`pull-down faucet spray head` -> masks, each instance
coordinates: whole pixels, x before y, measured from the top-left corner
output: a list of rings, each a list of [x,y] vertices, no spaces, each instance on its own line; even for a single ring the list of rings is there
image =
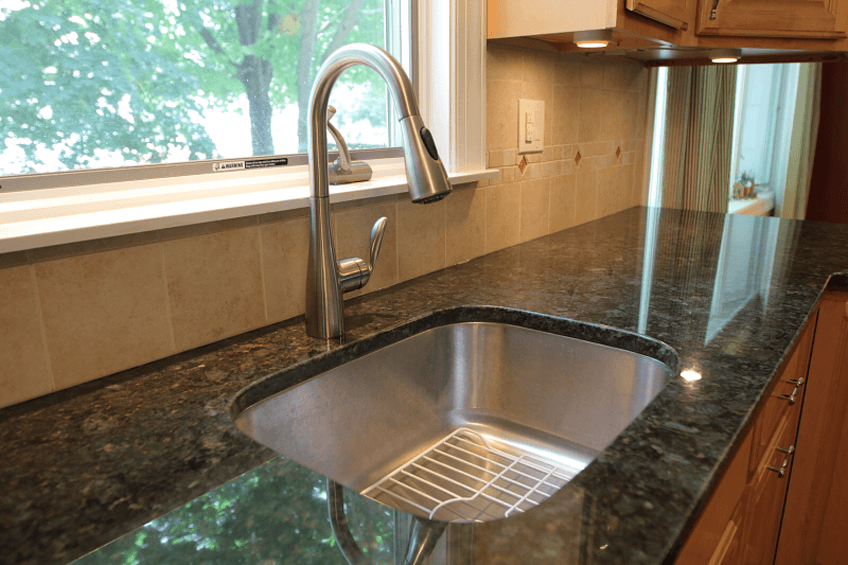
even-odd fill
[[[403,142],[407,181],[412,202],[425,204],[440,200],[449,194],[451,189],[445,170],[440,160],[436,146],[430,131],[425,127],[419,114],[400,119],[403,135]]]

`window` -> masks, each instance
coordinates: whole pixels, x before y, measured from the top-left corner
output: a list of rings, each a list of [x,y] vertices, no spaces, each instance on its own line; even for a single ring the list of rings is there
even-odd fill
[[[780,64],[744,65],[738,67],[734,121],[730,187],[730,197],[734,198],[735,183],[751,180],[759,189],[772,190],[781,187],[784,180],[793,120],[800,64]]]
[[[210,162],[197,160],[180,163],[65,173],[0,177],[0,253],[287,210],[308,207],[309,185],[305,154],[290,158],[288,167],[214,174]],[[415,61],[416,72],[410,75],[416,85],[421,115],[433,134],[451,181],[460,184],[494,177],[498,172],[485,170],[485,74],[486,46],[484,4],[475,0],[409,0],[381,4],[385,7],[387,43],[400,62]],[[405,192],[408,188],[399,149],[367,150],[369,161],[396,152],[398,157],[377,163],[372,181],[347,185],[331,193],[334,199],[345,201]],[[0,0],[0,9],[4,15],[0,24],[5,34],[12,14],[34,6],[23,0]],[[17,60],[0,51],[0,77],[25,75]],[[9,84],[0,81],[0,100],[9,101],[12,88],[21,88],[17,80]],[[87,14],[104,13],[93,0],[73,0],[76,4],[91,7]],[[0,115],[0,135],[7,136],[9,116]],[[188,170],[190,175],[174,179],[174,169]],[[143,58],[145,54],[129,49],[126,58]],[[138,121],[140,127],[154,130],[157,124]],[[187,3],[176,3],[181,15],[187,12]],[[238,53],[262,54],[255,50],[238,48]],[[133,0],[159,6],[160,0]],[[302,6],[305,0],[298,0],[284,6]],[[47,186],[55,187],[50,191],[31,190]],[[132,16],[140,18],[147,12],[135,11]],[[172,73],[177,83],[186,77]],[[347,138],[351,134],[342,126],[341,131]],[[189,139],[185,128],[181,128],[182,135]],[[172,86],[163,81],[163,90]],[[70,130],[59,129],[63,136]]]
[[[362,42],[388,46],[409,70],[410,3],[375,0],[254,0],[246,3],[224,0],[0,0],[0,95],[6,110],[0,130],[0,176],[39,173],[299,153],[306,151],[306,114],[310,90],[317,70],[326,55],[345,43]],[[338,110],[333,120],[352,149],[382,148],[395,146],[384,81],[370,68],[358,65],[340,76],[330,102]],[[50,177],[23,177],[28,184],[50,181]]]

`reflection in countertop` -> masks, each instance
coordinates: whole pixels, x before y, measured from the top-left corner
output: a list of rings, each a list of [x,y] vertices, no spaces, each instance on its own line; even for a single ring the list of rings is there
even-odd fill
[[[744,216],[637,208],[504,250],[347,302],[348,341],[366,337],[434,311],[466,305],[488,305],[520,309],[638,332],[671,345],[680,356],[680,369],[698,371],[704,377],[694,383],[675,378],[609,447],[576,478],[538,508],[507,520],[448,528],[449,551],[458,563],[606,563],[659,564],[672,551],[772,376],[781,363],[832,274],[848,270],[848,226]],[[300,317],[0,411],[0,441],[5,449],[0,478],[5,487],[0,509],[0,563],[66,563],[218,487],[242,494],[249,484],[274,484],[279,495],[255,517],[237,522],[256,548],[280,544],[299,555],[318,554],[329,533],[325,515],[290,510],[301,507],[304,488],[323,505],[322,476],[284,460],[240,434],[229,419],[228,404],[238,390],[283,368],[341,346],[306,337]],[[362,526],[380,532],[374,555],[390,554],[391,536],[376,526]],[[195,509],[214,504],[212,496],[194,503]],[[283,527],[272,519],[304,534],[282,535]],[[316,485],[293,490],[295,484]]]

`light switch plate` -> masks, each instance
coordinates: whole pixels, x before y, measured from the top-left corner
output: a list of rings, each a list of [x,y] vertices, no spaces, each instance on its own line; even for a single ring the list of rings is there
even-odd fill
[[[519,99],[519,125],[518,129],[519,137],[518,142],[519,154],[543,152],[544,128],[544,114],[545,110],[544,105],[544,101],[540,101],[525,99]]]

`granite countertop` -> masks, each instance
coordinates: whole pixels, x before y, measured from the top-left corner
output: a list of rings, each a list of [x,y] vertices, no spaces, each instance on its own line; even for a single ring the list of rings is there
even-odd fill
[[[680,369],[694,369],[704,376],[694,383],[675,377],[617,439],[576,478],[539,507],[506,520],[454,527],[450,546],[464,555],[462,563],[603,563],[662,564],[673,551],[768,384],[791,347],[827,284],[848,282],[848,260],[848,226],[744,216],[637,208],[504,250],[345,303],[349,342],[372,336],[433,312],[470,306],[492,306],[527,311],[622,329],[665,342],[676,351]],[[276,455],[235,430],[228,409],[238,390],[290,366],[344,346],[306,337],[301,317],[0,411],[1,479],[5,490],[0,505],[0,564],[65,564],[250,471],[263,469],[281,484],[294,484],[298,475],[319,483],[322,477]],[[295,546],[313,543],[304,533]],[[281,494],[280,513],[289,502]]]

